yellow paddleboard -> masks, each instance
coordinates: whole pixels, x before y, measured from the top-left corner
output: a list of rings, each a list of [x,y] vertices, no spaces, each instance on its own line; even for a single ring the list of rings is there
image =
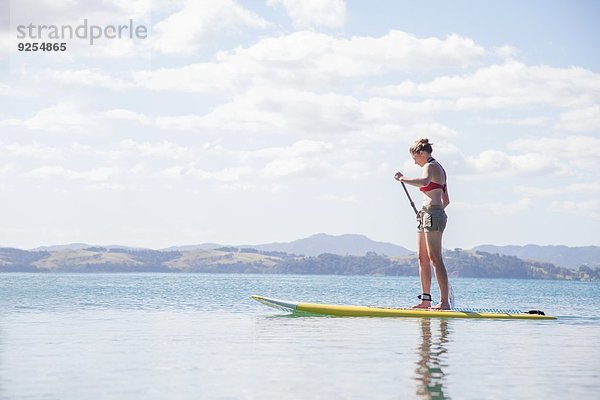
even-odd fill
[[[312,303],[295,302],[253,295],[253,299],[268,306],[284,311],[296,313],[303,313],[334,316],[369,317],[409,317],[432,318],[476,318],[499,319],[520,319],[543,320],[552,320],[557,318],[545,315],[542,311],[536,310],[529,311],[490,309],[463,309],[457,308],[450,310],[416,309],[408,308],[394,308],[363,306],[343,305],[336,305]]]

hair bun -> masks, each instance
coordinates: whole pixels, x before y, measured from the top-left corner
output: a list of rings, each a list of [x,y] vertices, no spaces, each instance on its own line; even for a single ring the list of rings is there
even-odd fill
[[[409,150],[411,154],[415,154],[421,151],[426,151],[424,152],[432,153],[433,152],[432,145],[429,141],[429,139],[427,138],[422,138],[420,139],[419,139],[413,144]]]

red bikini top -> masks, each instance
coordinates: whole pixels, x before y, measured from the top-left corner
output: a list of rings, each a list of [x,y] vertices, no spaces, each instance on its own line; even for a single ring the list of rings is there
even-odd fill
[[[427,192],[436,189],[442,189],[444,193],[445,191],[446,193],[446,184],[443,184],[443,185],[433,182],[431,182],[427,185],[422,187],[421,186],[419,190],[423,192]]]
[[[436,189],[442,189],[445,194],[447,188],[447,184],[441,184],[434,182],[430,182],[428,185],[420,187],[419,191],[426,192]],[[436,160],[434,158],[430,157],[427,161],[429,163]],[[444,169],[442,168],[443,174],[444,172],[444,176],[446,179],[446,174]]]

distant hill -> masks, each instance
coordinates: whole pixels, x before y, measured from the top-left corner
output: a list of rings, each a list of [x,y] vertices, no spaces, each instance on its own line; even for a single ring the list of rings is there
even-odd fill
[[[319,234],[287,243],[276,243],[253,245],[228,246],[212,243],[174,247],[158,250],[135,248],[116,245],[106,246],[91,246],[80,243],[41,247],[31,250],[0,248],[0,272],[207,272],[230,273],[278,273],[364,275],[417,275],[415,252],[394,244],[374,241],[363,235],[348,234],[336,236],[324,234]],[[579,247],[530,245],[524,246],[503,246],[483,245],[471,250],[445,250],[445,261],[450,275],[465,277],[600,280],[600,246]]]
[[[254,249],[267,252],[280,252],[291,254],[309,256],[315,256],[326,253],[340,255],[353,255],[358,256],[373,252],[390,256],[407,256],[415,253],[401,246],[390,243],[374,241],[363,235],[353,234],[346,234],[337,236],[321,233],[290,242],[281,242],[264,244],[234,245],[229,244],[207,243],[192,245],[174,246],[162,249],[159,251],[179,251],[184,252],[213,250],[224,247],[233,247],[243,249]],[[81,250],[94,247],[86,244],[76,243],[74,244],[39,247],[31,251],[48,251]],[[101,247],[112,249],[126,249],[137,250],[130,247],[115,245]]]
[[[249,248],[224,247],[212,250],[180,251],[165,251],[138,249],[111,249],[103,247],[93,247],[79,250],[41,251],[28,251],[0,247],[0,272],[26,272],[49,273],[72,272],[85,273],[114,272],[224,273],[342,275],[418,276],[416,256],[388,256],[370,252],[360,256],[326,253],[315,256],[298,256],[276,251],[265,251]],[[462,250],[445,251],[445,258],[449,275],[455,277],[579,280],[600,281],[600,268],[581,267],[577,270],[558,267],[553,264],[522,260],[518,257]]]
[[[487,252],[493,254],[497,254],[515,256],[527,260],[534,260],[552,263],[561,267],[576,269],[583,265],[591,267],[600,267],[600,246],[573,247],[561,246],[541,246],[537,245],[515,246],[506,246],[482,245],[474,248],[473,250]]]
[[[139,250],[143,250],[143,248],[134,247],[119,245],[110,245],[94,246],[89,244],[81,243],[73,243],[69,244],[61,245],[41,246],[30,250],[31,251],[58,251],[77,250],[81,250],[98,247],[108,249],[116,249]]]
[[[83,243],[69,243],[71,244],[60,245],[42,246],[29,250],[34,252],[39,251],[53,251],[74,250],[81,250],[87,248],[92,247],[91,245]]]
[[[290,242],[281,242],[264,244],[242,245],[226,245],[240,249],[254,249],[261,252],[278,252],[293,255],[300,255],[308,257],[324,254],[363,256],[371,252],[392,257],[414,255],[414,252],[401,246],[390,243],[374,241],[363,235],[354,234],[336,235],[338,236],[321,233]],[[550,263],[565,268],[577,269],[581,266],[600,267],[600,246],[571,247],[563,246],[542,246],[538,245],[512,246],[480,245],[471,250],[485,253],[514,256],[524,260],[531,260]],[[163,252],[181,252],[208,251],[226,247],[225,245],[216,243],[204,243],[195,245],[175,246],[159,250]],[[79,251],[96,247],[82,243],[73,243],[65,245],[45,246],[29,250],[33,252]],[[158,251],[116,245],[102,246],[102,248],[113,250],[120,250]]]
[[[253,248],[262,251],[274,251],[307,256],[315,256],[327,253],[341,255],[353,255],[358,256],[373,252],[390,256],[407,256],[415,253],[403,247],[390,243],[374,241],[363,235],[351,234],[346,234],[337,236],[320,233],[306,238],[297,240],[287,243],[274,243],[258,245],[251,245],[237,246],[240,247]]]

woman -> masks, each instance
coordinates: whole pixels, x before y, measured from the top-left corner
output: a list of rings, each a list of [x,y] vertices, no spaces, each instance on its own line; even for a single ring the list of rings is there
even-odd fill
[[[444,210],[449,205],[449,198],[446,183],[447,179],[445,171],[442,167],[432,156],[433,149],[428,139],[419,139],[411,146],[410,153],[415,163],[423,168],[423,174],[421,178],[407,178],[400,172],[396,172],[395,179],[404,183],[419,187],[423,194],[424,201],[422,210],[417,215],[418,226],[417,231],[417,252],[421,284],[422,294],[418,296],[421,302],[412,308],[450,309],[449,296],[449,286],[447,272],[442,257],[442,235],[448,219]],[[433,307],[431,305],[432,300],[430,292],[432,280],[430,262],[433,266],[440,290],[441,302]]]

